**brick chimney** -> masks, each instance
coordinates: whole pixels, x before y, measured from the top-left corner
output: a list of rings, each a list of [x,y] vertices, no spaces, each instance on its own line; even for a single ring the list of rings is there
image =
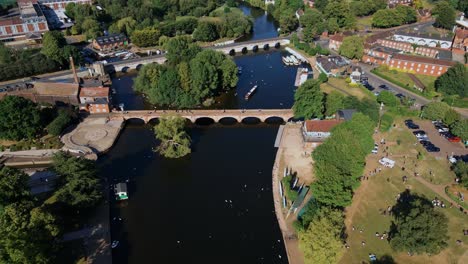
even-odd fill
[[[79,82],[75,67],[73,57],[70,56],[70,61],[72,69],[74,79],[74,83],[79,84]]]

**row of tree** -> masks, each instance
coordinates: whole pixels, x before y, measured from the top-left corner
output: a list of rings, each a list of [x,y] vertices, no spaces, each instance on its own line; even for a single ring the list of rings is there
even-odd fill
[[[460,114],[444,102],[432,102],[425,105],[422,111],[421,117],[426,119],[433,120],[440,120],[450,127],[450,132],[459,137],[463,140],[468,140],[468,120],[461,117]]]
[[[63,231],[61,227],[67,219],[67,215],[57,214],[57,210],[51,205],[40,201],[31,195],[28,183],[30,177],[20,170],[4,167],[0,169],[0,205],[2,209],[0,213],[0,263],[51,263],[59,247],[57,242]],[[59,153],[54,158],[53,170],[58,174],[58,182],[57,191],[53,194],[57,196],[57,204],[61,204],[71,211],[81,210],[95,206],[101,198],[99,183],[96,176],[94,163],[80,158],[72,157],[63,153]]]
[[[372,26],[379,28],[387,28],[413,23],[417,21],[417,15],[415,10],[411,7],[402,5],[398,5],[395,9],[383,9],[379,10],[373,15],[372,20]]]
[[[164,65],[150,64],[143,67],[140,71],[135,81],[135,90],[147,94],[151,103],[159,105],[181,108],[188,108],[198,105],[208,98],[217,95],[221,90],[235,87],[238,81],[236,64],[230,58],[219,52],[212,50],[201,50],[197,45],[191,42],[191,38],[186,36],[178,36],[169,40],[166,45],[168,62]]]

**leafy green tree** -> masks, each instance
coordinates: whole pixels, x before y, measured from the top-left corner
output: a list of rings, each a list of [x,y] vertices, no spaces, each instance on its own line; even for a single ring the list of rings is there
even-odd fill
[[[147,29],[137,30],[133,31],[131,38],[133,44],[138,46],[140,47],[144,47],[155,46],[159,44],[160,33],[159,30],[154,29],[150,28],[145,28]]]
[[[137,26],[137,21],[132,17],[126,17],[119,20],[115,23],[115,27],[113,27],[113,30],[108,29],[113,33],[123,33],[129,36],[129,34],[130,36]]]
[[[6,64],[12,62],[13,58],[12,57],[11,50],[2,43],[0,43],[0,64]]]
[[[20,170],[4,166],[4,167],[0,169],[0,205],[6,205],[11,203],[20,201],[30,196],[30,193],[28,184],[29,176]]]
[[[334,91],[329,94],[326,97],[325,110],[326,108],[325,115],[328,116],[332,116],[332,115],[337,113],[338,110],[343,109],[344,105],[343,101],[344,97],[342,94],[336,91]]]
[[[175,65],[183,61],[188,61],[195,57],[197,53],[201,51],[201,48],[196,45],[192,43],[192,40],[190,36],[176,36],[176,37],[169,39],[164,46],[167,50],[167,54],[166,55],[167,59],[170,64]]]
[[[62,33],[58,31],[49,31],[44,34],[43,39],[43,47],[41,51],[41,53],[42,53],[48,57],[60,63],[63,63],[66,58],[64,56],[63,49],[66,45],[66,41]]]
[[[181,62],[181,63],[177,65],[178,74],[180,79],[181,88],[185,91],[189,91],[191,87],[191,78],[189,64],[186,62]]]
[[[432,254],[437,254],[442,250],[447,247],[447,240],[448,222],[447,218],[443,213],[436,211],[430,201],[425,198],[414,195],[408,193],[404,193],[392,210],[394,213],[394,220],[390,234],[391,239],[390,244],[394,250],[408,252],[419,254],[427,253]]]
[[[318,10],[314,9],[307,9],[304,14],[304,15],[300,17],[300,22],[302,26],[304,29],[303,34],[304,32],[304,37],[307,42],[312,42],[315,36],[321,34],[325,30],[326,26],[324,21],[323,16]]]
[[[35,137],[42,128],[40,112],[36,104],[29,100],[21,97],[13,96],[7,96],[2,100],[0,102],[0,111],[3,115],[0,115],[0,138],[5,139],[12,140],[31,139]]]
[[[93,18],[86,18],[81,25],[81,29],[83,33],[86,37],[88,39],[93,39],[102,35],[101,29],[97,20]]]
[[[330,33],[335,33],[339,31],[340,27],[337,21],[337,19],[332,17],[333,18],[329,18],[328,21],[327,28]]]
[[[324,95],[320,88],[320,81],[314,80],[308,80],[298,88],[294,96],[295,101],[293,107],[295,117],[302,117],[308,119],[316,117],[321,118],[323,115],[323,110],[324,108],[323,103]]]
[[[456,111],[454,109],[450,108],[445,114],[445,115],[442,121],[446,124],[446,125],[451,126],[455,123],[461,120],[461,118],[460,114]]]
[[[382,91],[377,97],[377,102],[382,103],[386,106],[391,106],[389,107],[397,106],[399,102],[397,97],[392,93],[388,91]]]
[[[453,124],[452,123],[451,131],[453,134],[461,138],[465,141],[467,141],[468,139],[468,121],[467,119],[463,119],[458,121]]]
[[[160,119],[160,123],[154,127],[156,138],[161,141],[160,145],[156,149],[159,153],[165,157],[170,158],[179,158],[191,153],[190,144],[190,137],[184,130],[185,123],[185,119],[179,116],[167,116]]]
[[[348,1],[342,0],[331,0],[333,1],[329,1],[324,11],[324,14],[327,19],[334,18],[335,18],[337,23],[338,23],[339,27],[352,29],[355,25],[356,21],[351,11],[349,6]]]
[[[317,218],[312,221],[307,229],[299,233],[299,245],[301,250],[304,254],[304,259],[306,264],[319,264],[336,263],[340,258],[343,252],[342,253],[343,244],[340,237],[342,229],[344,228],[342,212],[338,210],[329,209],[327,208],[322,211]]]
[[[379,10],[373,15],[372,20],[372,26],[380,28],[386,28],[398,26],[415,22],[417,21],[417,15],[414,9],[410,7],[406,6],[399,6],[394,9],[383,9]]]
[[[456,65],[450,68],[443,74],[436,79],[435,83],[435,87],[437,91],[442,93],[446,95],[457,95],[461,97],[468,97],[468,72],[467,67],[460,63],[457,63]]]
[[[452,30],[453,25],[455,25],[456,12],[449,2],[445,1],[438,1],[435,5],[435,7],[431,10],[432,14],[436,16],[436,22],[435,20],[434,26]]]
[[[314,4],[315,5],[313,6],[322,12],[324,12],[326,7],[328,4],[329,0],[315,0]]]
[[[350,37],[345,37],[342,44],[339,49],[339,54],[351,59],[361,59],[363,55],[364,49],[364,42],[362,38],[358,36],[348,36]]]
[[[200,22],[193,34],[193,38],[196,40],[201,41],[211,41],[216,40],[219,36],[215,25],[211,23],[207,22]]]
[[[442,120],[445,116],[445,115],[450,108],[447,103],[441,102],[431,102],[427,104],[426,104],[423,109],[422,116],[424,118],[432,120]]]
[[[281,15],[279,20],[280,24],[281,32],[283,33],[287,33],[292,32],[296,29],[298,25],[298,21],[294,13],[287,12],[283,12]]]
[[[220,68],[222,76],[222,82],[221,86],[226,89],[235,87],[237,85],[238,81],[238,77],[237,72],[238,74],[238,69],[236,63],[232,60],[228,58],[225,58],[222,62],[220,66]]]
[[[92,208],[99,202],[102,197],[99,180],[97,176],[95,163],[82,157],[74,157],[63,152],[59,152],[53,156],[53,165],[52,169],[60,176],[59,181],[59,187],[56,192],[57,199],[62,202],[73,208],[82,209]]]
[[[463,161],[457,161],[452,167],[452,169],[457,177],[460,178],[461,182],[465,188],[468,188],[468,163],[467,163]]]
[[[399,5],[395,8],[395,12],[398,16],[399,21],[401,21],[401,24],[406,24],[413,23],[417,21],[417,15],[415,9],[409,6],[401,5]]]
[[[66,127],[70,124],[73,119],[72,114],[70,110],[62,109],[60,109],[59,112],[58,116],[46,127],[48,132],[52,135],[57,136],[59,136]]]
[[[52,257],[54,253],[55,240],[60,233],[59,227],[57,226],[54,216],[39,207],[36,209],[31,201],[22,201],[5,206],[0,217],[0,246],[2,254],[0,254],[0,262],[5,263],[33,263],[44,264],[51,263]]]

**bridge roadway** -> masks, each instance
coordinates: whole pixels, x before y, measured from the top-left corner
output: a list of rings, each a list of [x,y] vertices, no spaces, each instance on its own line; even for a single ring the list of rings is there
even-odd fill
[[[229,109],[223,110],[218,109],[214,110],[147,110],[121,111],[113,112],[108,115],[111,120],[121,120],[138,119],[142,120],[146,123],[153,119],[156,119],[164,116],[173,115],[177,115],[185,118],[194,123],[201,118],[209,118],[217,122],[224,118],[232,118],[241,123],[245,118],[256,118],[263,122],[272,117],[280,118],[286,121],[294,117],[292,109],[244,109],[246,110],[238,109]]]

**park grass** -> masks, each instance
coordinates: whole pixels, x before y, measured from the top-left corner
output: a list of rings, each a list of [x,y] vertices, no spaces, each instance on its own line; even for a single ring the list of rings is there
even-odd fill
[[[329,77],[328,82],[321,84],[321,90],[326,93],[329,93],[333,91],[337,91],[346,96],[352,95],[360,99],[367,98],[371,98],[373,95],[364,88],[363,88],[359,86],[351,86],[347,83],[346,83],[345,79],[339,78],[330,78]]]
[[[371,71],[372,72],[389,81],[403,88],[430,99],[433,97],[428,94],[420,92],[414,88],[414,83],[411,79],[406,72],[399,71],[395,70],[391,70],[386,67],[379,67]],[[437,77],[418,74],[414,74],[426,87],[426,89],[430,91],[434,91],[434,84]]]
[[[466,226],[465,215],[456,208],[449,208],[450,202],[439,197],[448,207],[444,209],[440,208],[435,208],[446,215],[448,219],[448,247],[439,254],[432,256],[424,254],[410,257],[404,252],[396,252],[392,250],[388,242],[375,237],[375,233],[389,232],[391,217],[382,215],[380,211],[396,203],[396,196],[407,188],[413,193],[422,195],[431,200],[438,195],[421,183],[408,173],[408,169],[403,171],[397,166],[392,169],[385,168],[375,176],[370,176],[368,181],[364,181],[361,187],[357,190],[353,200],[353,205],[347,208],[347,215],[346,222],[348,228],[347,232],[348,236],[346,240],[349,246],[341,260],[340,263],[369,263],[368,253],[376,254],[378,259],[385,255],[391,256],[396,263],[466,263],[467,257],[462,255],[468,250],[468,238],[462,234],[462,229]],[[441,172],[446,175],[438,178],[442,183],[454,177],[447,162],[436,162],[429,154],[425,153],[424,160],[417,160],[416,155],[421,149],[413,145],[414,137],[407,129],[403,127],[402,118],[397,123],[397,127],[382,135],[390,146],[389,150],[393,155],[391,159],[395,159],[398,165],[403,164],[403,155],[407,156],[406,164],[412,164],[418,162],[418,169],[424,170],[431,169],[436,172],[436,176]],[[379,154],[369,156],[367,162],[368,166],[374,165],[381,156],[380,151]],[[405,185],[402,181],[402,177],[406,175],[409,179]],[[463,244],[458,246],[455,240],[462,240]],[[362,246],[360,241],[366,241],[366,246]],[[400,141],[399,145],[394,142],[398,139]],[[351,226],[355,226],[356,230],[352,231]],[[358,231],[362,229],[362,234]]]

